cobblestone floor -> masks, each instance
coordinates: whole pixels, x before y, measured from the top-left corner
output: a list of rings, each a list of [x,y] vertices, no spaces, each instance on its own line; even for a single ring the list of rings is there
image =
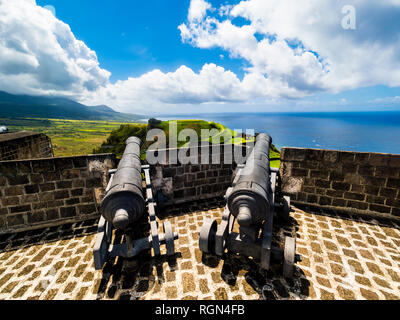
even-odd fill
[[[260,271],[256,262],[251,259],[231,254],[222,259],[212,255],[203,256],[198,247],[198,233],[206,217],[221,217],[224,208],[219,201],[204,207],[194,204],[185,208],[175,209],[174,216],[163,218],[170,220],[175,231],[179,232],[180,237],[176,245],[177,256],[173,259],[151,259],[149,253],[145,253],[137,260],[118,259],[107,264],[101,272],[93,269],[92,250],[95,239],[93,232],[93,221],[70,226],[69,235],[67,226],[37,231],[35,236],[45,238],[54,233],[67,238],[35,245],[28,244],[33,235],[26,232],[21,239],[2,239],[4,248],[12,251],[0,253],[0,299],[264,299],[400,299],[400,224],[395,222],[382,222],[369,218],[309,213],[298,209],[291,213],[291,223],[282,231],[297,234],[297,253],[302,254],[302,262],[298,263],[294,279],[283,279],[280,265],[274,265],[266,274]],[[15,250],[17,244],[24,247]]]

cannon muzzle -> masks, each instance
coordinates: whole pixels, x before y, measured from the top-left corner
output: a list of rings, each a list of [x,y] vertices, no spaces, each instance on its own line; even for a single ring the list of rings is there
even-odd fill
[[[100,207],[100,211],[103,216],[108,222],[112,223],[114,227],[121,230],[125,230],[133,223],[142,217],[145,210],[145,201],[143,196],[142,183],[142,177],[140,155],[141,140],[136,137],[131,137],[126,142],[126,148],[119,164],[118,168],[113,177],[105,197],[102,202]]]
[[[270,205],[272,202],[272,192],[270,178],[270,164],[269,155],[272,139],[268,134],[261,134],[257,136],[255,145],[251,153],[247,159],[244,167],[241,171],[236,184],[227,196],[228,207],[230,211],[237,219],[240,226],[245,227],[261,223],[265,220],[270,212]]]

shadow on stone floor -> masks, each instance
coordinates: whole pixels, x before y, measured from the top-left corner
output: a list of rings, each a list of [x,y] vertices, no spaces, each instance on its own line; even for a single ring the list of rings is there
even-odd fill
[[[202,253],[202,263],[211,268],[216,268],[222,262],[221,277],[225,283],[232,287],[236,286],[237,280],[240,274],[244,275],[244,279],[253,290],[258,293],[260,300],[266,300],[289,299],[292,293],[296,298],[305,299],[309,296],[309,290],[310,282],[306,279],[306,275],[299,267],[295,266],[294,278],[283,278],[283,267],[281,261],[272,261],[269,270],[263,270],[256,259],[227,251],[222,257],[212,254]],[[296,220],[291,217],[287,223],[275,218],[273,229],[273,245],[282,248],[284,244],[284,240],[285,236],[289,236],[296,237],[296,233],[298,229],[298,224]]]
[[[337,209],[325,208],[316,207],[308,205],[302,205],[296,204],[297,208],[308,213],[317,215],[321,216],[325,216],[333,218],[339,218],[343,220],[351,221],[355,222],[359,222],[371,225],[377,225],[381,227],[394,228],[400,230],[400,220],[395,221],[392,217],[387,217],[375,216],[364,214],[350,213],[342,211]]]
[[[167,263],[170,271],[174,271],[177,264],[177,260],[182,256],[179,251],[173,256],[162,255],[157,257],[153,257],[150,249],[142,252],[133,258],[123,258],[119,257],[108,261],[103,268],[101,280],[97,294],[97,299],[114,299],[125,300],[138,299],[145,293],[153,288],[157,283],[162,284],[165,280],[163,264]],[[135,230],[135,238],[147,237],[150,231],[150,227],[148,223],[147,216],[143,216],[137,223]],[[116,231],[114,235],[113,244],[122,243],[124,235],[121,231]],[[155,275],[152,273],[155,268]]]
[[[65,224],[58,226],[42,228],[34,230],[20,232],[16,233],[17,232],[0,235],[0,253],[21,249],[36,245],[55,242],[61,240],[65,240],[70,239],[76,236],[86,236],[97,232],[98,218],[84,221]]]
[[[301,269],[296,266],[293,278],[284,278],[282,275],[282,264],[276,262],[272,263],[268,271],[261,269],[259,263],[253,259],[242,255],[228,252],[222,258],[212,254],[207,254],[203,253],[202,260],[203,264],[211,268],[216,268],[222,259],[223,263],[221,273],[221,277],[226,284],[232,287],[236,287],[237,279],[241,273],[247,283],[253,290],[259,294],[259,300],[266,300],[289,299],[291,293],[298,298],[303,299],[309,297],[309,289],[310,283]]]
[[[151,290],[156,286],[162,285],[165,281],[164,264],[168,264],[169,271],[174,271],[177,265],[177,261],[181,256],[180,251],[173,256],[162,255],[158,257],[152,257],[150,250],[140,254],[135,258],[130,259],[118,258],[107,262],[103,269],[101,282],[97,294],[97,299],[110,299],[127,300],[138,299],[147,292]],[[153,271],[155,268],[155,275]]]
[[[226,202],[223,197],[218,197],[220,198],[215,198],[189,202],[187,203],[175,205],[170,205],[163,207],[157,208],[157,218],[164,219],[172,217],[178,217],[200,211],[207,211],[221,208],[225,207]]]

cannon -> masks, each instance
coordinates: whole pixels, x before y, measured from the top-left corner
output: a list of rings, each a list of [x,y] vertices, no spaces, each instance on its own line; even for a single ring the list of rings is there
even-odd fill
[[[256,138],[255,146],[246,161],[245,165],[239,165],[231,187],[226,191],[225,198],[227,203],[219,227],[215,219],[205,219],[199,235],[199,242],[200,250],[205,253],[211,253],[223,256],[226,249],[230,251],[259,259],[262,269],[268,270],[270,268],[271,258],[278,259],[283,262],[283,276],[289,278],[293,276],[294,264],[302,258],[296,254],[296,244],[294,238],[285,236],[284,249],[272,245],[273,221],[275,217],[281,218],[284,222],[289,220],[291,208],[290,203],[290,198],[286,196],[278,198],[276,188],[279,183],[279,170],[270,167],[269,153],[273,138],[266,134],[259,134]],[[239,224],[239,233],[233,232],[235,221]]]
[[[172,227],[169,221],[163,223],[164,234],[158,234],[158,224],[155,213],[156,204],[153,198],[149,166],[141,164],[140,156],[141,148],[141,140],[136,137],[130,137],[126,142],[126,147],[117,169],[109,170],[109,181],[106,189],[106,193],[101,203],[100,208],[101,216],[99,222],[95,245],[93,251],[95,269],[100,270],[109,259],[117,257],[131,258],[136,256],[141,252],[153,248],[154,255],[159,256],[161,252],[160,245],[165,243],[167,256],[173,256],[175,253],[175,248],[174,241],[178,239],[178,234],[173,232]],[[137,239],[135,232],[135,224],[148,212],[151,234],[147,237]],[[120,230],[124,235],[123,243],[113,244],[113,229]],[[143,176],[144,178],[145,190],[143,190]]]

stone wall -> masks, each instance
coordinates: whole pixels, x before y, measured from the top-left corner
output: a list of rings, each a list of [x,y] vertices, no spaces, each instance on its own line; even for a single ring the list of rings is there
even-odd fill
[[[172,157],[171,153],[180,149],[168,149],[163,151],[166,152],[166,162],[162,164],[151,165],[151,178],[155,196],[160,205],[165,205],[178,204],[198,200],[220,197],[225,195],[227,188],[231,186],[234,171],[237,165],[233,152],[228,150],[235,150],[244,156],[246,155],[246,147],[229,145],[225,150],[225,145],[221,145],[217,148],[211,145],[210,146],[197,148],[197,157],[194,156],[192,161],[187,164],[177,163],[170,159],[176,159],[176,155]],[[208,147],[208,164],[201,160],[202,154]],[[192,154],[187,147],[188,155]],[[226,161],[231,158],[233,161]],[[243,163],[241,160],[237,162]],[[224,164],[229,162],[232,164]]]
[[[0,162],[0,233],[30,229],[47,225],[54,225],[98,217],[97,207],[106,187],[108,170],[115,167],[115,156],[110,154],[73,157],[52,158],[32,160],[4,161]]]
[[[400,155],[322,150],[294,148],[283,148],[281,154],[281,164],[280,168],[282,179],[282,189],[285,194],[290,195],[293,203],[299,206],[307,206],[317,208],[340,210],[364,214],[369,214],[396,218],[400,217]]]
[[[46,158],[54,156],[52,148],[51,139],[44,134],[40,133],[27,132],[23,131],[21,132],[9,133],[1,134],[0,139],[0,161],[28,159]]]

